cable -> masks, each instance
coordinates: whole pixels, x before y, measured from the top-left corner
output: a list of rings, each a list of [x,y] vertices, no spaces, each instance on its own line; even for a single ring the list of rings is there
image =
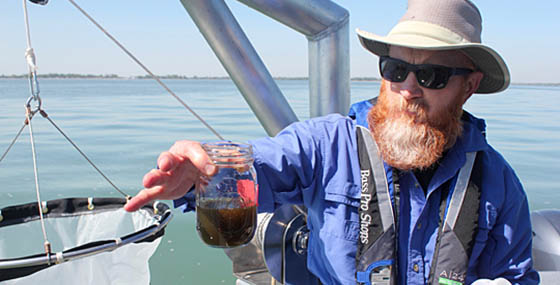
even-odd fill
[[[98,28],[128,55],[134,61],[155,80],[171,95],[176,99],[194,116],[215,135],[221,140],[226,140],[214,129],[201,117],[192,109],[179,97],[161,81],[159,77],[154,74],[143,64],[130,52],[117,40],[109,33],[99,24],[86,12],[78,5],[72,0],[67,0],[74,6],[86,17]]]
[[[21,134],[27,124],[27,118],[26,121],[20,129],[10,144],[6,150],[0,158],[0,163],[1,163],[3,159],[7,156],[8,153],[11,149]]]
[[[97,172],[115,189],[120,193],[126,198],[130,198],[130,195],[129,195],[125,193],[121,190],[102,172],[87,156],[57,125],[50,118],[44,110],[40,110],[40,114],[45,118],[57,129],[60,134],[64,136],[69,143],[80,153]]]

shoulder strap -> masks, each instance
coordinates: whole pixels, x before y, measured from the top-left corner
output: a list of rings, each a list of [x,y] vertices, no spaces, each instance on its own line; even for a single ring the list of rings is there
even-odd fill
[[[459,172],[455,187],[450,200],[446,215],[441,222],[436,243],[434,256],[430,272],[429,284],[452,284],[457,285],[464,284],[467,272],[469,259],[478,221],[478,211],[480,200],[480,189],[472,180],[479,180],[480,166],[474,167],[476,158],[476,152],[468,152],[466,162]],[[475,168],[478,175],[477,179],[471,179],[471,174]],[[447,194],[442,193],[442,205],[446,203],[443,200],[447,200]]]
[[[361,187],[361,195],[359,212],[360,228],[360,237],[358,241],[356,254],[357,282],[364,284],[379,284],[375,282],[385,284],[394,284],[396,273],[395,265],[396,235],[396,228],[393,207],[388,187],[387,179],[383,162],[378,153],[377,147],[368,129],[361,127],[357,127],[358,154],[360,165]]]

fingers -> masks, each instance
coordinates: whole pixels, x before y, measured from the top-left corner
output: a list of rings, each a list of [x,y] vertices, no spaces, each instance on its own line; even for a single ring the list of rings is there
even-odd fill
[[[170,152],[162,152],[158,158],[157,163],[159,169],[163,171],[170,171],[172,170],[181,163],[184,162],[184,157],[179,155],[174,154]]]
[[[217,170],[215,165],[211,161],[206,152],[198,142],[188,141],[178,141],[170,148],[169,152],[177,156],[182,157],[187,160],[193,165],[202,173],[209,176],[214,175]]]
[[[159,169],[152,169],[151,171],[144,175],[143,180],[143,186],[147,188],[151,188],[157,186],[167,186],[169,178],[173,175],[173,173],[178,171],[169,172],[165,172]]]
[[[144,187],[149,188],[160,185],[164,186],[170,180],[176,180],[184,175],[178,167],[190,172],[199,172],[209,176],[214,175],[217,170],[215,166],[210,160],[207,154],[198,142],[188,141],[178,141],[168,151],[161,153],[158,159],[158,170],[152,170],[144,176],[143,183]]]
[[[198,180],[201,175],[199,171],[196,167],[189,163],[183,163],[178,166],[174,169],[170,171],[165,172],[159,169],[153,169],[143,177],[143,183],[144,187],[148,188],[152,188],[158,186],[162,186],[164,194],[169,192],[174,191],[178,188],[184,188],[188,189]]]
[[[131,199],[125,204],[124,209],[129,212],[135,211],[137,210],[147,203],[151,201],[156,199],[159,195],[161,195],[162,190],[162,186],[157,186],[157,187],[145,189],[139,192],[136,196]]]
[[[167,152],[163,152],[158,158],[157,163],[159,169],[153,169],[144,176],[143,181],[143,185],[147,188],[141,191],[125,205],[125,210],[130,211],[134,211],[138,209],[143,205],[153,200],[160,199],[175,199],[184,195],[198,180],[201,174],[212,176],[217,172],[217,168],[211,161],[205,151],[198,142],[186,141],[178,141]]]
[[[198,142],[188,141],[178,141],[168,151],[161,154],[158,159],[158,166],[161,171],[171,171],[184,162],[189,161],[202,173],[209,175],[213,175],[216,169],[216,168],[209,158],[205,151]]]
[[[192,183],[188,186],[179,185],[179,187],[174,187],[174,188],[163,186],[157,186],[143,189],[135,196],[128,201],[127,202],[124,207],[125,210],[130,212],[135,211],[139,209],[144,205],[152,201],[156,200],[160,200],[177,199],[185,195],[192,187]],[[192,176],[187,180],[192,182]]]

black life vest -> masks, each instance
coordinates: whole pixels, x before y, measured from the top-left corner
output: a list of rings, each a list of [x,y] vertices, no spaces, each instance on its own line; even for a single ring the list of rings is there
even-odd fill
[[[384,284],[388,285],[397,284],[397,263],[399,190],[398,175],[393,170],[394,204],[391,200],[385,169],[374,140],[368,129],[358,126],[357,130],[358,152],[360,165],[361,187],[361,197],[359,210],[360,234],[356,256],[356,279],[359,284]],[[439,227],[428,284],[443,284],[460,285],[465,283],[469,259],[476,231],[480,198],[480,168],[477,160],[475,168],[476,152],[468,152],[465,165],[460,169],[455,187],[448,206],[447,203],[450,183],[445,183],[439,188],[442,192],[440,207],[440,216]]]

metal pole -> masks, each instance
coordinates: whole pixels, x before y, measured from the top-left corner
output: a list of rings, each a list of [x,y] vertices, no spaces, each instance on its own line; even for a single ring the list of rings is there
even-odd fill
[[[348,22],[346,21],[340,29],[332,33],[327,37],[309,41],[309,69],[310,99],[310,113],[311,117],[320,116],[332,113],[336,113],[347,114],[350,102],[350,69],[348,55],[349,51],[348,42]]]
[[[259,120],[269,135],[274,135],[291,123],[299,120],[283,95],[236,20],[223,0],[181,0],[181,2],[217,56]]]
[[[247,5],[303,34],[308,38],[310,99],[310,113],[311,117],[321,116],[331,113],[347,114],[350,101],[349,35],[349,15],[348,11],[329,0],[237,0]]]

